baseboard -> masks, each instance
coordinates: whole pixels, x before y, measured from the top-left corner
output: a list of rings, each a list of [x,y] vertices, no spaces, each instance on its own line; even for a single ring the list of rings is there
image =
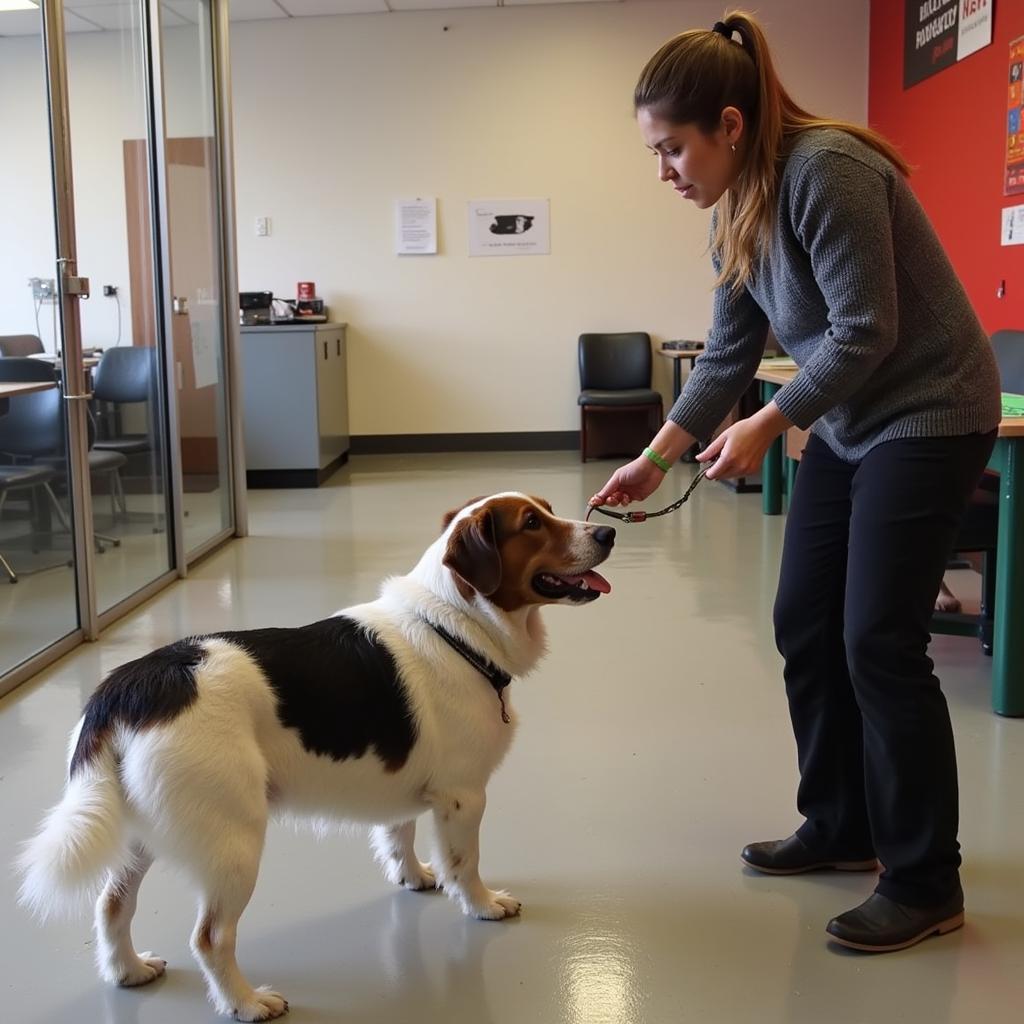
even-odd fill
[[[309,488],[319,487],[339,468],[347,463],[349,455],[347,450],[321,469],[246,470],[247,488],[252,489]]]
[[[579,451],[579,430],[562,431],[418,434],[370,435],[352,436],[350,450],[352,454],[395,454],[461,452],[526,451]]]

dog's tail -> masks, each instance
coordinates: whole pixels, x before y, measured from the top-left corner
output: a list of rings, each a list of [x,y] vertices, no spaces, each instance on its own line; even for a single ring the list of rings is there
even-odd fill
[[[108,873],[126,862],[130,856],[125,837],[125,804],[110,737],[106,737],[81,763],[74,759],[63,797],[48,813],[36,835],[26,843],[16,865],[22,877],[18,901],[41,918],[83,911],[95,898]],[[81,723],[71,738],[75,748]]]

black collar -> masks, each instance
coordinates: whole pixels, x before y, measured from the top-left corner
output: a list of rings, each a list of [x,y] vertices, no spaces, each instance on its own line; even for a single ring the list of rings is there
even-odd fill
[[[472,666],[486,678],[497,694],[501,703],[501,715],[503,723],[509,723],[510,719],[505,708],[502,692],[512,681],[512,676],[492,663],[442,627],[425,619],[428,625]]]

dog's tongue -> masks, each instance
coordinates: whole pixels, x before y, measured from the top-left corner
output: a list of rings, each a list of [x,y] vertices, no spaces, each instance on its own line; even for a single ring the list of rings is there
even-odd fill
[[[592,570],[584,574],[582,578],[587,584],[589,588],[602,593],[611,593],[611,588],[610,584],[603,576]]]

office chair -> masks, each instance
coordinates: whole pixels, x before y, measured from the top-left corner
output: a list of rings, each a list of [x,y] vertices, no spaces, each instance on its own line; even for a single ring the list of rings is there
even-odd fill
[[[998,490],[998,475],[987,472],[973,495],[955,545],[956,552],[980,553],[982,557],[982,595],[980,612],[977,616],[961,613],[934,613],[932,623],[934,631],[940,633],[977,634],[986,653],[991,655],[994,623],[995,575],[999,509]],[[1001,330],[992,335],[991,340],[1000,376],[1002,390],[1007,393],[1024,394],[1024,330]]]
[[[146,454],[150,456],[149,480],[158,480],[157,466],[156,419],[159,408],[158,400],[157,348],[150,346],[113,347],[104,351],[93,373],[92,393],[100,407],[113,406],[113,413],[106,412],[101,418],[94,447],[95,451],[120,453],[126,457]],[[146,403],[147,434],[124,434],[121,429],[121,406],[134,403]],[[144,521],[154,523],[153,532],[161,532],[163,515],[139,512]],[[118,495],[122,518],[129,522],[131,518],[122,486]]]
[[[17,459],[29,459],[32,465],[49,468],[55,477],[66,476],[65,440],[63,400],[59,386],[45,391],[11,398],[9,413],[0,420],[0,451]],[[51,365],[29,357],[10,357],[0,359],[0,381],[56,381],[56,373]],[[90,448],[88,455],[90,476],[107,476],[111,497],[112,516],[116,512],[115,497],[121,490],[120,471],[128,459],[119,453],[94,451]],[[120,547],[120,539],[94,532],[94,541],[99,552],[104,552],[103,543]],[[47,485],[61,524],[66,531],[71,532],[70,524],[51,488]],[[89,425],[90,444],[95,432],[90,416]]]
[[[35,335],[13,335],[9,336],[0,336],[0,357],[22,357],[44,352],[45,350],[41,339]]]
[[[54,467],[46,464],[0,464],[0,516],[10,492],[27,491],[32,499],[42,492],[64,528],[70,533],[70,524],[52,488],[52,484],[59,474]],[[60,402],[58,390],[54,387],[51,391],[9,398],[8,412],[0,418],[0,452],[15,456],[20,455],[26,430],[34,430],[31,413],[34,404],[31,400],[44,395],[54,395]],[[35,359],[11,357],[0,359],[0,382],[35,382],[55,379],[53,368]],[[0,552],[0,563],[10,583],[18,583],[19,575]],[[32,550],[37,553],[36,530],[39,516],[33,515]],[[71,564],[64,560],[56,565],[45,566],[32,572]],[[23,569],[21,575],[29,574]]]
[[[629,454],[641,448],[661,424],[663,409],[661,394],[651,387],[652,366],[651,339],[646,332],[625,333],[587,333],[579,335],[578,350],[580,389],[578,401],[581,411],[581,461],[594,455],[592,429],[598,420],[604,426],[616,426],[616,438],[601,454]],[[622,430],[621,423],[628,423],[632,430]],[[642,434],[636,433],[642,425]]]
[[[117,406],[129,403],[148,403],[147,416],[151,421],[156,409],[156,347],[113,347],[104,352],[93,372],[92,392],[95,400]],[[118,451],[126,455],[148,452],[154,450],[150,433],[126,435],[120,433],[119,426],[106,418],[95,446],[97,449]]]

